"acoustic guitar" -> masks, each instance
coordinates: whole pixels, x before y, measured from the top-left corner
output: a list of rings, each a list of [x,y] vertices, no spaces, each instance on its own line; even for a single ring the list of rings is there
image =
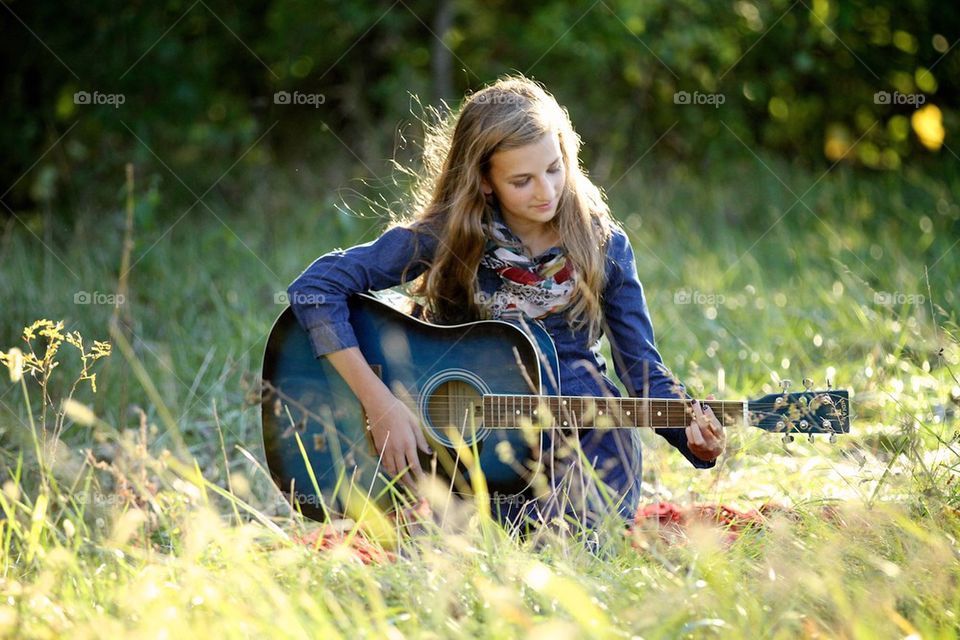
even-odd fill
[[[422,468],[436,474],[458,496],[476,492],[481,476],[487,493],[499,502],[535,498],[537,474],[549,473],[549,452],[555,436],[592,428],[683,428],[690,423],[691,400],[683,399],[564,396],[558,388],[559,364],[554,344],[545,328],[537,321],[485,320],[455,325],[435,325],[410,316],[368,293],[349,297],[349,321],[357,337],[362,354],[384,383],[418,415],[434,456],[418,451]],[[274,322],[263,356],[261,406],[263,444],[270,473],[283,494],[307,516],[322,521],[350,512],[350,501],[360,494],[389,511],[401,486],[382,469],[361,403],[327,360],[313,356],[309,338],[288,306]],[[754,400],[700,400],[710,406],[724,427],[744,426],[783,434],[786,440],[797,434],[830,434],[849,433],[849,394],[844,390],[812,390],[807,380],[805,391],[767,394]]]

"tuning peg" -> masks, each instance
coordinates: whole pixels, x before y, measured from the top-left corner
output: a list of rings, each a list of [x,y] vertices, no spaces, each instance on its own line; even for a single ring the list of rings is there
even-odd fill
[[[783,444],[789,444],[793,442],[794,440],[794,436],[790,434],[787,434],[783,435],[782,440]]]
[[[792,383],[793,382],[789,379],[783,379],[779,382],[782,388],[785,393],[787,392]]]
[[[809,433],[808,434],[808,442],[812,444],[813,444],[815,440],[814,438],[814,434],[811,432]]]
[[[807,378],[803,378],[802,383],[803,384],[806,391],[812,391],[814,383],[813,379]]]
[[[837,440],[837,436],[836,433],[830,433],[828,441],[832,444],[836,444]]]
[[[832,381],[829,379],[827,379],[826,382],[827,391],[832,390]]]

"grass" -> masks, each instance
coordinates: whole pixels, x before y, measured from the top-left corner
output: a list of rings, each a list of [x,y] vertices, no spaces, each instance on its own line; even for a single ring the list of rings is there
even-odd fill
[[[64,321],[64,331],[79,331],[88,350],[94,340],[110,341],[114,351],[93,364],[98,392],[84,381],[64,404],[81,369],[77,348],[65,342],[47,379],[48,403],[36,379],[0,383],[0,508],[0,635],[30,637],[192,636],[549,637],[956,637],[959,609],[956,408],[960,397],[957,301],[960,178],[947,167],[871,176],[837,169],[823,176],[775,162],[748,160],[698,168],[641,166],[607,190],[615,213],[630,231],[662,355],[693,394],[743,399],[776,390],[781,378],[830,380],[853,391],[853,433],[832,446],[823,440],[790,443],[756,431],[731,431],[728,451],[716,471],[696,472],[663,442],[645,433],[644,477],[647,501],[729,503],[748,509],[769,501],[791,509],[729,543],[717,528],[693,528],[681,544],[668,544],[646,528],[631,539],[607,535],[596,555],[564,535],[549,533],[537,542],[519,543],[460,504],[450,527],[424,525],[421,536],[401,543],[396,562],[363,564],[345,547],[319,553],[294,540],[317,529],[285,509],[260,465],[258,416],[250,395],[267,332],[281,308],[274,298],[319,253],[376,237],[378,219],[337,214],[333,198],[306,200],[308,190],[279,174],[258,180],[245,197],[212,195],[168,232],[156,220],[177,220],[156,191],[134,189],[132,267],[117,325],[112,305],[74,303],[76,292],[116,293],[127,209],[104,212],[97,223],[57,229],[49,215],[14,226],[0,241],[4,314],[0,345],[25,349],[20,330],[40,317]]]

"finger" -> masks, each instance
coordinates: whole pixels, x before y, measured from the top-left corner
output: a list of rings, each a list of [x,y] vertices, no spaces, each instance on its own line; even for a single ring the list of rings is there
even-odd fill
[[[719,420],[710,406],[706,405],[704,409],[705,421],[705,425],[714,436],[722,433],[722,426]]]
[[[409,462],[410,471],[411,471],[414,477],[418,479],[422,477],[423,473],[419,460],[415,443],[411,442],[406,449],[406,457]]]
[[[700,429],[703,433],[705,438],[709,435],[713,435],[713,429],[712,427],[714,418],[713,411],[709,405],[698,402],[698,405],[700,409],[700,414],[697,419],[697,421],[700,425]]]
[[[707,425],[698,425],[704,442],[704,447],[710,450],[715,449],[717,442],[717,438],[716,436]]]
[[[408,472],[404,454],[401,452],[397,454],[395,461],[395,472],[391,475],[401,485],[411,488],[413,488],[411,474]]]
[[[416,483],[414,478],[411,472],[407,471],[400,476],[400,480],[402,484],[411,490],[414,490],[416,487]]]
[[[419,449],[428,455],[432,455],[433,452],[428,443],[423,428],[419,425],[414,425],[413,429],[416,438],[417,446]]]
[[[698,408],[696,399],[691,399],[689,403],[689,414],[692,419],[695,420],[697,419],[697,412]]]
[[[714,421],[711,426],[711,429],[714,436],[718,443],[722,445],[725,440],[726,436],[725,430],[723,426],[718,421]]]
[[[398,478],[402,473],[404,466],[402,456],[398,454],[397,456],[392,459],[390,466],[390,474],[391,478]]]
[[[381,466],[384,472],[391,478],[395,477],[396,473],[395,464],[392,455],[386,452],[381,459]]]
[[[693,410],[694,418],[697,423],[701,425],[705,422],[703,411],[701,406],[698,400],[693,400]]]
[[[714,412],[712,408],[709,404],[704,404],[701,405],[705,415],[708,419],[714,416]],[[714,394],[710,394],[704,399],[709,401],[715,399]]]
[[[726,438],[726,431],[721,425],[717,430],[717,438],[722,447],[724,445]]]
[[[709,405],[706,405],[705,409],[711,419],[710,422],[710,430],[722,439],[724,436],[724,431],[722,425],[712,409]],[[710,393],[706,398],[708,400],[712,400],[716,399],[714,394]]]
[[[685,428],[688,446],[695,454],[699,450],[699,446],[695,439],[693,431],[693,422]]]
[[[697,446],[705,446],[705,440],[699,425],[695,420],[687,427],[688,435],[688,439],[693,441]]]
[[[698,425],[707,447],[714,447],[718,439],[716,422],[709,407],[706,407],[704,411],[704,418]]]

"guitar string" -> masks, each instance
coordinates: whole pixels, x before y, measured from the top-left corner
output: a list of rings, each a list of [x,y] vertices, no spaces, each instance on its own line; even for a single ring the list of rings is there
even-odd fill
[[[688,408],[694,406],[688,401],[682,401],[678,399],[619,397],[614,396],[609,398],[594,399],[588,396],[546,396],[499,394],[492,394],[487,396],[464,394],[445,394],[448,399],[455,398],[459,401],[464,400],[477,400],[481,403],[505,403],[514,398],[518,398],[521,405],[529,398],[543,397],[542,404],[547,404],[561,402],[579,402],[584,405],[592,402],[597,405],[604,404],[625,404],[630,402],[641,403],[647,400],[652,406],[648,409],[653,409],[653,403],[669,403],[665,410],[672,413],[689,414]],[[700,404],[710,406],[713,410],[717,404],[720,410],[724,412],[727,408],[723,405],[732,405],[728,408],[741,413],[745,403],[747,410],[754,413],[767,413],[771,415],[781,415],[769,410],[778,408],[778,403],[756,403],[740,401],[712,401],[702,400]],[[802,405],[798,403],[786,403],[781,406],[785,409],[794,408],[803,409]],[[511,411],[516,409],[516,404],[512,404],[508,410],[506,406],[499,405],[494,409]],[[837,408],[836,403],[821,401],[821,406]],[[452,406],[448,403],[448,412]],[[418,398],[424,396],[412,396]],[[819,407],[812,410],[817,411]]]
[[[603,397],[581,396],[564,396],[509,394],[442,394],[447,397],[462,400],[476,399],[499,402],[504,402],[515,398],[525,402],[527,398],[543,398],[545,402],[561,402],[565,400],[582,402],[586,403],[592,401],[598,404],[602,402],[641,402],[645,400],[652,402],[665,402],[675,406],[679,403],[691,404],[689,400],[648,397],[650,398],[617,396]],[[745,402],[748,406],[777,408],[777,403],[762,403],[751,401],[721,400],[705,400],[699,399],[700,403],[708,405],[719,404],[726,404],[742,406]],[[785,403],[785,406],[799,406],[798,402]],[[834,402],[820,401],[826,405],[835,405]],[[412,397],[425,397],[421,394]],[[440,394],[435,394],[428,397],[435,397]],[[847,398],[838,398],[845,401]]]
[[[573,396],[537,394],[491,394],[449,393],[447,394],[434,394],[430,397],[441,395],[459,400],[466,399],[478,399],[499,402],[507,402],[516,400],[525,401],[530,398],[541,398],[546,402],[576,401],[585,403],[592,401],[597,403],[606,402],[617,402],[644,401],[668,403],[675,406],[679,403],[690,404],[690,399],[651,397],[617,396]],[[742,405],[746,403],[753,406],[768,407],[776,407],[779,403],[733,400],[719,400],[693,399],[699,400],[701,404],[722,404]],[[823,404],[835,404],[834,400],[844,401],[848,398],[838,395],[832,396],[826,392],[813,395],[818,396],[828,395],[828,400],[821,400],[817,397],[811,398],[808,403],[819,400]],[[802,403],[797,401],[783,402],[787,405],[796,406]],[[423,397],[422,393],[415,397]]]
[[[621,402],[628,401],[642,402],[648,399],[651,403],[656,402],[669,403],[664,416],[659,409],[656,418],[665,418],[666,422],[685,421],[691,413],[687,408],[692,406],[689,401],[677,399],[616,397],[612,396],[608,399],[595,400],[588,396],[568,396],[567,399],[581,400],[584,404],[592,401],[598,404],[612,400]],[[499,415],[504,413],[513,414],[523,411],[522,403],[528,398],[540,397],[545,399],[544,404],[554,403],[563,401],[563,396],[545,396],[502,394],[490,394],[486,403],[497,403],[491,410],[499,417],[506,417]],[[771,418],[769,417],[784,418],[784,414],[763,410],[767,407],[774,408],[778,406],[774,403],[760,403],[752,405],[754,408],[747,407],[748,412],[756,417]],[[735,405],[736,413],[742,413],[744,403],[740,401],[702,401],[709,406],[711,402],[715,404],[720,404],[720,417],[724,418],[733,415],[735,424],[740,424],[741,420],[733,414],[724,410],[722,405],[727,404]],[[846,419],[836,407],[836,404],[830,401],[822,403],[833,408],[832,417],[841,421]],[[791,422],[795,419],[800,420],[816,416],[816,408],[812,412],[808,408],[794,418],[788,418]],[[499,404],[515,398],[520,399],[521,408],[517,409],[515,404],[511,403],[509,407]],[[448,394],[455,395],[460,399],[464,398],[473,399],[480,397],[482,404],[484,396],[457,394]],[[568,413],[572,410],[564,405],[556,409],[560,414]],[[652,406],[647,408],[648,415],[652,420],[654,407]],[[621,409],[619,413],[629,415],[629,410]],[[785,406],[797,407],[796,402]],[[820,424],[816,424],[817,428],[827,428]],[[638,417],[642,417],[643,411],[638,411]],[[832,424],[829,427],[831,431],[835,431]],[[549,405],[547,409],[554,413]],[[677,406],[683,403],[687,406]],[[670,427],[658,427],[662,428],[672,428]],[[731,426],[725,424],[721,426]]]
[[[787,418],[792,421],[805,419],[809,417],[815,417],[816,413],[808,410],[795,417],[786,416],[782,414],[757,408],[753,409],[748,408],[748,412],[756,417],[769,418]],[[659,418],[665,418],[667,422],[680,421],[685,422],[691,412],[679,407],[674,406],[672,411],[668,408],[666,415],[660,414],[655,417]],[[721,410],[719,417],[724,418],[730,416],[734,417],[733,423],[737,424],[741,423],[740,415],[742,415],[743,404],[735,401],[723,401],[738,405],[736,412],[732,413]],[[490,408],[499,417],[506,417],[499,414],[506,413],[515,416],[517,411],[523,412],[522,408],[518,410],[515,406],[495,406]],[[834,411],[830,416],[841,421],[846,419],[834,405]],[[557,413],[571,413],[570,407],[560,407]],[[653,407],[649,407],[647,411],[648,417],[653,418]],[[759,406],[776,407],[772,404],[764,404]],[[667,402],[681,402],[678,400],[663,400]],[[642,417],[643,411],[638,411],[638,417]],[[627,414],[626,410],[621,410],[620,414]],[[821,424],[815,425],[819,428]],[[551,414],[555,412],[550,410]]]

